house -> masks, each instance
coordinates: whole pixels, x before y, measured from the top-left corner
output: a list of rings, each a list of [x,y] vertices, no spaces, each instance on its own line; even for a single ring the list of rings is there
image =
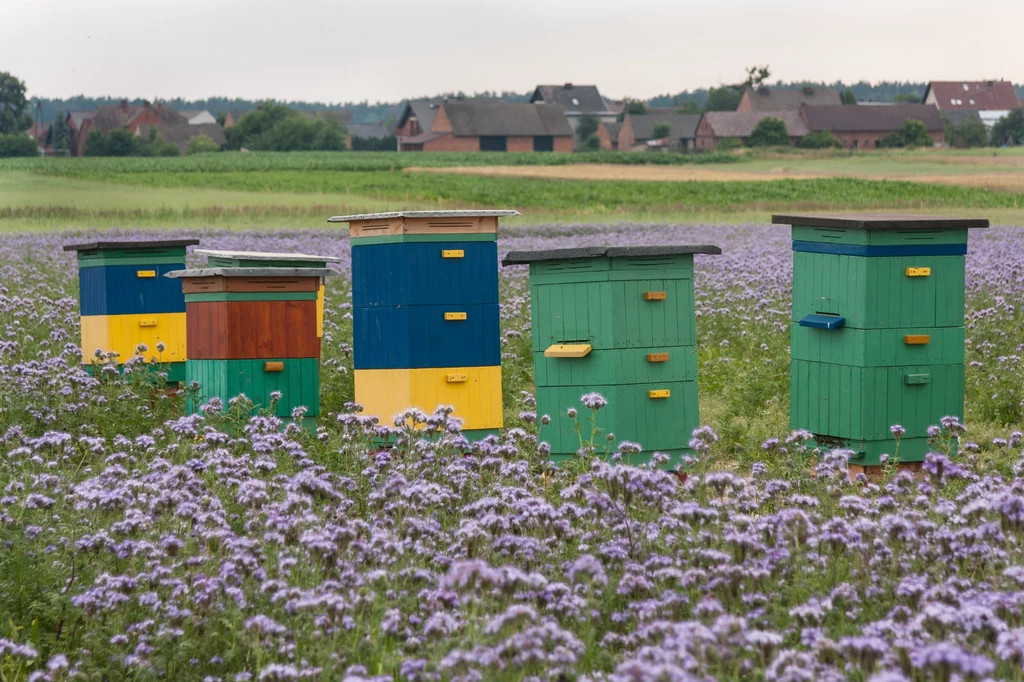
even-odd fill
[[[644,114],[627,114],[619,131],[617,148],[622,151],[635,151],[653,149],[663,149],[671,151],[693,151],[696,147],[696,131],[701,118],[700,114],[680,114],[673,110],[662,113],[655,111]],[[660,122],[669,125],[669,132],[667,136],[655,137],[655,129]]]
[[[839,92],[833,89],[806,87],[798,89],[770,89],[766,87],[749,88],[745,91],[737,108],[736,112],[760,112],[799,111],[801,106],[840,105],[841,101]]]
[[[410,100],[403,103],[395,128],[395,135],[400,138],[416,136],[431,129],[436,112],[441,103],[446,101],[442,98]]]
[[[161,122],[154,125],[145,124],[138,127],[135,132],[136,136],[148,138],[154,128],[164,141],[176,145],[181,153],[186,153],[189,142],[194,138],[204,134],[221,148],[226,144],[226,138],[222,127],[215,122],[198,124]]]
[[[941,111],[995,111],[1006,112],[1020,106],[1020,102],[1015,91],[1013,84],[1007,81],[947,81],[943,82],[933,81],[928,84],[922,102],[936,107]]]
[[[462,152],[495,151],[527,152],[532,151],[549,151],[570,152],[573,148],[573,131],[560,104],[552,103],[518,103],[469,100],[448,100],[441,103],[435,108],[430,128],[422,129],[417,115],[415,128],[423,131],[413,135],[404,135],[399,132],[399,151],[455,151]],[[399,122],[400,131],[411,122],[403,115]]]
[[[809,131],[800,111],[784,110],[785,111],[731,112],[707,112],[700,117],[696,133],[695,148],[702,151],[712,149],[724,138],[737,138],[747,145],[751,135],[759,122],[764,118],[773,117],[783,121],[792,144],[797,144]]]
[[[226,129],[236,124],[244,115],[251,110],[234,110],[225,113],[224,116],[223,127]]]
[[[178,110],[178,113],[185,118],[190,125],[216,124],[216,119],[213,114],[206,110]]]
[[[90,132],[96,130],[105,134],[116,129],[123,129],[133,133],[137,132],[139,127],[144,125],[151,126],[162,124],[188,124],[188,120],[170,107],[158,103],[155,107],[146,101],[141,105],[132,105],[123,100],[117,105],[109,105],[100,107],[89,115],[80,118],[77,127],[74,123],[76,112],[69,114],[69,122],[72,126],[72,155],[83,156]]]
[[[606,122],[602,121],[599,125],[596,134],[597,137],[600,142],[600,148],[604,150],[618,150],[619,133],[621,129],[621,124],[616,122]]]
[[[555,103],[561,105],[574,132],[578,124],[578,120],[584,116],[592,116],[601,121],[614,122],[619,111],[613,111],[594,85],[575,85],[571,83],[566,83],[562,85],[537,85],[530,99],[530,103]]]
[[[871,149],[880,147],[883,139],[900,128],[904,121],[910,119],[922,121],[927,128],[929,135],[935,144],[943,144],[945,139],[943,122],[937,108],[930,104],[895,104],[891,106],[856,106],[844,105],[822,106],[805,106],[800,110],[809,131],[828,131],[837,136],[848,149]]]

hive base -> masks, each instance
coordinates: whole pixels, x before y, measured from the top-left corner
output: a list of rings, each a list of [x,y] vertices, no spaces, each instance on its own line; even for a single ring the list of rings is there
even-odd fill
[[[824,451],[839,449],[853,450],[855,454],[849,458],[849,464],[867,467],[877,466],[881,465],[881,456],[885,454],[889,455],[889,461],[897,461],[901,463],[922,462],[927,454],[931,449],[928,438],[902,438],[898,445],[894,439],[888,439],[872,441],[855,440],[829,437],[818,435],[815,441],[808,441],[808,447],[820,449]]]
[[[175,387],[179,384],[185,381],[185,362],[170,363],[160,364],[155,367],[157,371],[167,371],[167,378],[166,382],[169,387]],[[104,364],[83,364],[83,369],[91,376],[95,376],[97,372],[105,366]],[[123,369],[123,365],[115,365],[120,373]]]
[[[683,466],[683,458],[696,456],[692,449],[656,450],[669,456],[669,460],[660,467],[664,470],[673,470]],[[631,466],[640,466],[649,464],[655,451],[645,451],[634,455],[624,456],[619,463]],[[579,456],[575,453],[551,453],[548,458],[552,463],[560,467],[565,464],[572,461]],[[598,457],[606,460],[609,458],[599,453]]]
[[[878,483],[883,480],[885,473],[885,467],[879,466],[865,466],[852,464],[848,466],[848,473],[850,480],[855,480],[859,474],[864,474],[869,482]],[[901,462],[896,465],[897,471],[910,473],[916,478],[921,478],[923,475],[922,462]]]

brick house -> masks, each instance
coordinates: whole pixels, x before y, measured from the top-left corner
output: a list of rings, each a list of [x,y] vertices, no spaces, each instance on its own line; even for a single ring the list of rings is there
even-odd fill
[[[572,129],[574,136],[580,119],[585,116],[595,117],[600,122],[615,123],[619,111],[609,104],[600,93],[596,85],[576,85],[572,83],[566,83],[562,85],[537,85],[530,99],[530,103],[555,103],[561,105]]]
[[[799,89],[770,89],[766,87],[756,88],[749,88],[745,91],[737,108],[736,112],[760,112],[799,111],[802,106],[841,105],[840,93],[833,89],[806,87]]]
[[[399,119],[399,151],[455,151],[459,152],[500,151],[519,152],[542,151],[572,152],[573,148],[573,132],[561,106],[553,103],[536,103],[484,102],[472,100],[442,101],[434,111],[430,127],[422,128],[417,117],[416,126],[404,128],[409,131],[420,129],[420,133],[413,135],[402,135],[402,129],[411,121]]]
[[[600,148],[604,150],[618,150],[618,145],[619,133],[621,129],[621,124],[617,122],[601,122],[598,127],[596,135],[600,143]]]
[[[157,126],[161,124],[181,124],[188,125],[188,120],[169,107],[161,104],[154,106],[147,102],[140,105],[129,105],[125,99],[117,105],[109,105],[100,107],[89,115],[81,116],[79,111],[68,114],[68,122],[72,129],[72,155],[83,156],[90,132],[97,130],[106,134],[115,129],[123,129],[136,134],[140,126]]]
[[[231,127],[237,123],[249,110],[232,110],[224,114],[223,126],[225,129]]]
[[[990,81],[951,81],[945,82],[933,81],[928,84],[922,102],[936,107],[941,111],[1007,111],[1021,106],[1012,82],[1004,81]]]
[[[395,135],[399,138],[417,136],[431,130],[437,109],[445,100],[441,98],[410,100],[404,103],[395,125]]]
[[[652,149],[660,149],[670,151],[693,151],[696,147],[696,136],[697,128],[702,116],[698,114],[680,114],[673,110],[665,112],[652,111],[646,114],[627,114],[619,130],[617,148],[622,151],[640,151]],[[669,125],[669,135],[663,138],[655,138],[654,129],[661,122]]]
[[[695,148],[699,151],[712,150],[723,138],[736,138],[749,145],[749,139],[757,125],[762,119],[770,117],[782,120],[790,137],[791,144],[797,144],[809,131],[800,111],[783,110],[785,111],[729,112],[707,112],[701,116],[696,130]]]
[[[148,138],[154,128],[167,143],[175,144],[181,153],[186,153],[189,142],[194,138],[203,135],[207,137],[221,148],[226,144],[226,138],[222,127],[215,122],[198,124],[161,122],[154,126],[146,124],[139,126],[135,133],[138,137]]]
[[[904,121],[911,119],[924,123],[934,144],[944,144],[945,138],[943,122],[937,108],[930,104],[896,104],[883,106],[844,105],[824,106],[806,106],[800,111],[810,131],[827,131],[836,135],[847,149],[877,149],[885,137],[899,129]]]

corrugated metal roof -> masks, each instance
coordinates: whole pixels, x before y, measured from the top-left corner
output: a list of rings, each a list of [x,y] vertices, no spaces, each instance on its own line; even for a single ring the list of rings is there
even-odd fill
[[[327,222],[353,222],[357,221],[385,219],[404,217],[411,218],[444,218],[467,217],[505,217],[521,215],[517,210],[451,210],[447,211],[400,211],[330,217]]]

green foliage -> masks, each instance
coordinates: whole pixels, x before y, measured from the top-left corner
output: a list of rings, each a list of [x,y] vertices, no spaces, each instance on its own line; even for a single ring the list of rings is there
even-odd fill
[[[596,134],[600,125],[600,121],[596,117],[589,115],[585,115],[579,118],[576,130],[576,134],[578,142],[578,149],[581,151],[596,151],[600,149],[600,141]]]
[[[953,127],[951,144],[957,147],[965,148],[982,147],[986,146],[988,143],[989,134],[983,122],[979,119],[971,119]]]
[[[735,111],[739,105],[743,95],[744,89],[736,86],[721,86],[723,87],[713,88],[709,91],[707,105],[708,111]]]
[[[54,150],[66,150],[70,149],[71,139],[71,129],[67,122],[67,116],[62,112],[58,112],[48,134],[48,144],[52,146]]]
[[[627,100],[626,107],[626,112],[635,115],[642,115],[647,113],[647,108],[644,102],[641,100],[630,99],[632,100]]]
[[[703,113],[704,109],[695,99],[687,99],[677,106],[677,113],[690,115]]]
[[[747,75],[746,81],[742,84],[744,89],[748,87],[753,88],[759,88],[765,83],[770,76],[770,67],[766,65],[762,67],[753,66],[746,69]]]
[[[586,138],[580,143],[579,150],[580,152],[589,153],[598,152],[601,148],[600,140],[595,133],[595,135],[591,135]]]
[[[914,92],[907,93],[901,93],[896,95],[893,99],[894,102],[901,103],[919,103],[921,100],[921,96]]]
[[[35,157],[39,155],[37,144],[32,138],[22,132],[13,134],[0,134],[0,158],[23,157]]]
[[[227,148],[235,150],[243,148],[268,151],[341,151],[345,149],[345,127],[333,119],[313,118],[282,104],[266,102],[255,110],[247,114],[233,126],[226,130]]]
[[[840,100],[843,105],[857,105],[857,97],[851,89],[847,88],[840,93]]]
[[[777,146],[788,146],[791,144],[789,136],[784,123],[781,119],[769,116],[760,120],[751,134],[750,139],[750,145],[754,147]]]
[[[671,127],[669,123],[661,121],[659,121],[654,124],[652,134],[654,139],[662,139],[668,137],[671,131]]]
[[[933,142],[924,123],[915,119],[908,119],[903,121],[899,129],[885,137],[880,146],[890,148],[904,148],[927,147],[933,146]]]
[[[839,138],[829,131],[812,131],[802,138],[798,144],[800,148],[808,149],[843,148],[843,143]]]
[[[352,151],[368,151],[391,152],[397,151],[397,138],[393,134],[382,138],[366,138],[355,136],[351,136],[351,147]]]
[[[999,119],[993,127],[991,134],[991,141],[994,146],[1011,145],[1017,145],[1024,144],[1024,108],[1019,107],[1010,111],[1007,115]]]
[[[220,146],[206,135],[201,134],[189,140],[186,150],[186,154],[192,154],[216,152],[220,150]]]
[[[115,129],[106,134],[98,130],[91,131],[87,139],[84,151],[84,156],[97,157],[123,157],[136,156],[169,157],[177,156],[181,153],[176,145],[164,141],[155,128],[150,128],[148,138],[143,138],[125,129]]]
[[[722,152],[730,152],[745,147],[741,139],[736,137],[727,137],[725,138],[721,138],[717,143],[715,147],[715,151]]]
[[[32,124],[32,118],[28,110],[28,101],[25,95],[25,83],[8,72],[0,72],[0,135],[12,135],[24,133]]]

